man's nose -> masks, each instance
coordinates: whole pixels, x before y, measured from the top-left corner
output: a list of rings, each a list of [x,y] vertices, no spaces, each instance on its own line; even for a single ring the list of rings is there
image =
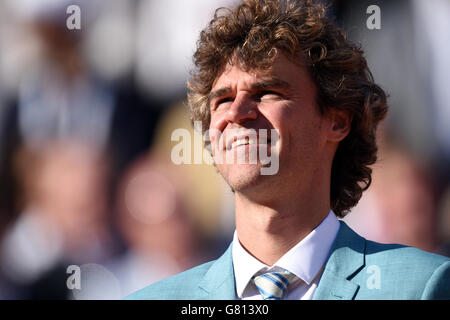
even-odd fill
[[[230,107],[227,111],[225,115],[225,119],[228,123],[232,123],[241,124],[248,120],[255,120],[258,115],[257,107],[255,103],[248,95],[244,93],[245,94],[238,95],[233,102]]]

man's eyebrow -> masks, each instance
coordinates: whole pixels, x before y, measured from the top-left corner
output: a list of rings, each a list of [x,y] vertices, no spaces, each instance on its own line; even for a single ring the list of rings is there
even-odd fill
[[[251,85],[251,89],[254,90],[260,90],[272,88],[286,89],[290,90],[291,89],[291,85],[287,82],[278,78],[267,78],[269,79],[264,79],[255,83]],[[208,97],[210,102],[211,101],[218,97],[224,96],[228,94],[232,91],[231,87],[224,87],[211,92]]]
[[[224,87],[211,92],[208,97],[209,99],[209,101],[211,101],[216,98],[219,97],[229,94],[232,90],[231,87]]]
[[[278,78],[271,78],[267,79],[264,79],[258,82],[254,83],[251,87],[252,89],[257,90],[268,89],[272,88],[287,89],[291,89],[291,85],[287,82]]]

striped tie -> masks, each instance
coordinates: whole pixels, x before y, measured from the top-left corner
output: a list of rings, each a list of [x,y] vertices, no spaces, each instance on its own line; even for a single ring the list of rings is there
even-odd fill
[[[252,278],[257,288],[260,292],[264,300],[281,300],[287,288],[292,281],[296,276],[288,271],[284,271],[280,272],[270,272],[262,274],[258,276],[253,276]]]

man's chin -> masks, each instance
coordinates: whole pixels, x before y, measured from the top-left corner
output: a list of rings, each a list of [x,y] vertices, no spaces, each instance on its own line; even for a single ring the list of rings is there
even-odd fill
[[[234,192],[243,192],[254,188],[261,184],[265,177],[261,175],[261,165],[254,165],[244,164],[242,165],[237,165],[226,168],[226,172],[221,172],[225,180]]]

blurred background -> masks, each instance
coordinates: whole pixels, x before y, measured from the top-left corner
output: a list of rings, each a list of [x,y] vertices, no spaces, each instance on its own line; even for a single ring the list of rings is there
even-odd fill
[[[176,165],[171,162],[172,148],[178,143],[171,140],[172,131],[183,127],[196,137],[190,123],[185,100],[185,83],[192,65],[192,57],[199,32],[208,23],[216,7],[233,5],[237,0],[1,0],[0,5],[0,299],[119,299],[147,285],[217,257],[227,248],[234,232],[233,195],[212,166],[206,164]],[[329,14],[351,39],[364,49],[375,80],[389,93],[390,113],[379,131],[379,161],[373,167],[373,183],[360,202],[344,220],[366,238],[383,243],[399,243],[450,256],[450,91],[447,84],[450,79],[450,0],[329,1]],[[378,5],[381,10],[381,29],[369,30],[366,25],[368,5]],[[66,23],[71,14],[66,11],[71,4],[80,7],[81,29],[69,30]],[[80,287],[69,290],[66,281],[73,274],[67,270],[70,265],[79,266],[83,275]]]

